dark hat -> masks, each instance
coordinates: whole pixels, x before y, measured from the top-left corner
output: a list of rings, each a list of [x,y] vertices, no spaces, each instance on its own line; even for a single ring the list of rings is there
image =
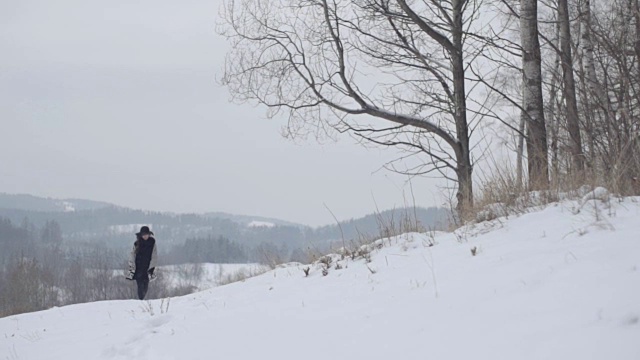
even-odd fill
[[[142,226],[140,230],[136,235],[145,235],[145,234],[149,235],[153,235],[155,234],[151,231],[150,230],[148,226]]]

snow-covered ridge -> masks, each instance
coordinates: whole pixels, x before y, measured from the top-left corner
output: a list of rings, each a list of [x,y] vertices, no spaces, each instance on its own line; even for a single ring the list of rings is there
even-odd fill
[[[251,221],[247,226],[248,227],[264,227],[271,228],[276,226],[274,223],[270,222],[263,221],[259,221],[253,220],[255,221]]]
[[[289,264],[248,280],[177,298],[152,301],[110,301],[77,305],[0,319],[0,354],[9,359],[209,359],[216,357],[227,359],[391,359],[593,359],[640,360],[640,198],[611,199],[586,201],[567,201],[549,205],[538,211],[463,227],[453,233],[407,234],[379,241],[354,256],[337,254],[311,265]]]
[[[154,228],[153,224],[121,224],[119,225],[112,225],[107,228],[109,232],[113,233],[114,234],[132,234],[132,235],[138,232],[142,226],[148,226],[152,229],[155,229]]]

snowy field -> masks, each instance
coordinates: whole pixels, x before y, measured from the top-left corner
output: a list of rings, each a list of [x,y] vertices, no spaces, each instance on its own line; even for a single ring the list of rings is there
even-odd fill
[[[225,264],[204,263],[196,265],[192,264],[164,266],[157,267],[160,274],[161,272],[163,277],[172,287],[177,287],[185,285],[194,285],[200,290],[206,290],[218,286],[223,283],[228,279],[237,276],[261,273],[269,269],[266,265],[254,264]],[[202,274],[196,279],[194,279],[194,274]]]
[[[178,298],[153,301],[110,301],[70,306],[0,319],[0,360],[89,359],[157,360],[174,359],[299,359],[310,360],[343,359],[472,359],[476,360],[517,359],[595,359],[640,360],[640,198],[621,201],[553,204],[539,211],[516,217],[504,218],[460,229],[454,233],[410,234],[382,241],[372,254],[371,261],[346,259],[332,264],[326,277],[316,264],[305,278],[302,264],[279,268],[252,279]]]

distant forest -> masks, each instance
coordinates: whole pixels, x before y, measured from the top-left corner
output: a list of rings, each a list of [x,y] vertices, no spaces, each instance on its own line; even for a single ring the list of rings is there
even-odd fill
[[[128,256],[135,240],[135,234],[141,225],[150,225],[158,240],[159,266],[204,263],[241,263],[258,262],[272,266],[289,261],[308,262],[340,246],[358,246],[382,235],[407,231],[437,230],[447,225],[448,212],[441,209],[400,209],[374,214],[333,225],[313,228],[275,219],[214,213],[210,214],[174,214],[134,210],[103,203],[80,200],[52,200],[23,195],[0,194],[0,316],[39,310],[66,304],[100,300],[133,298],[132,288],[123,278]],[[172,287],[168,284],[157,284],[148,297],[153,298],[181,295],[194,291],[191,287]],[[252,221],[258,221],[268,226],[250,226]]]
[[[82,200],[60,200],[39,198],[27,195],[16,195],[0,194],[0,219],[28,232],[37,244],[40,234],[52,223],[56,224],[61,234],[61,246],[66,249],[88,251],[103,248],[125,254],[135,239],[134,234],[141,225],[150,225],[156,234],[164,265],[203,261],[224,263],[235,262],[263,262],[266,253],[283,261],[302,261],[309,252],[325,252],[343,241],[360,241],[378,236],[381,232],[380,227],[400,227],[402,221],[410,221],[423,228],[438,230],[448,226],[449,212],[438,208],[417,208],[389,210],[336,224],[313,228],[280,220],[215,213],[207,214],[177,214],[135,210],[105,203]],[[252,219],[274,224],[274,226],[249,226]],[[189,251],[197,245],[201,249],[205,243],[209,248],[203,252]],[[202,253],[216,254],[203,260]],[[0,238],[0,242],[6,242],[11,240]]]

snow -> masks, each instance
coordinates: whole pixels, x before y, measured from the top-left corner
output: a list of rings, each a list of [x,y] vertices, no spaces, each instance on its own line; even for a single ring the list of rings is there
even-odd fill
[[[114,234],[135,234],[139,231],[142,226],[149,226],[152,230],[153,232],[153,225],[151,224],[121,224],[117,225],[112,225],[108,227],[108,231],[109,231]]]
[[[63,210],[65,212],[75,212],[76,209],[75,208],[73,204],[69,202],[65,201],[62,202]]]
[[[254,221],[256,220],[252,221],[246,226],[251,227],[266,227],[271,228],[276,226],[274,223],[262,221]]]
[[[182,297],[151,301],[108,301],[70,306],[0,319],[0,359],[151,359],[331,359],[492,359],[595,359],[640,360],[640,197],[617,200],[565,201],[523,215],[497,219],[462,228],[453,233],[409,234],[379,241],[372,248],[371,260],[334,257],[326,277],[322,275],[320,263],[312,265],[308,278],[301,271],[309,265],[291,264],[250,279]],[[343,268],[336,271],[336,260]]]
[[[608,190],[602,187],[596,187],[594,190],[588,193],[582,198],[582,202],[585,203],[588,201],[597,200],[605,201],[609,198],[609,194]]]

